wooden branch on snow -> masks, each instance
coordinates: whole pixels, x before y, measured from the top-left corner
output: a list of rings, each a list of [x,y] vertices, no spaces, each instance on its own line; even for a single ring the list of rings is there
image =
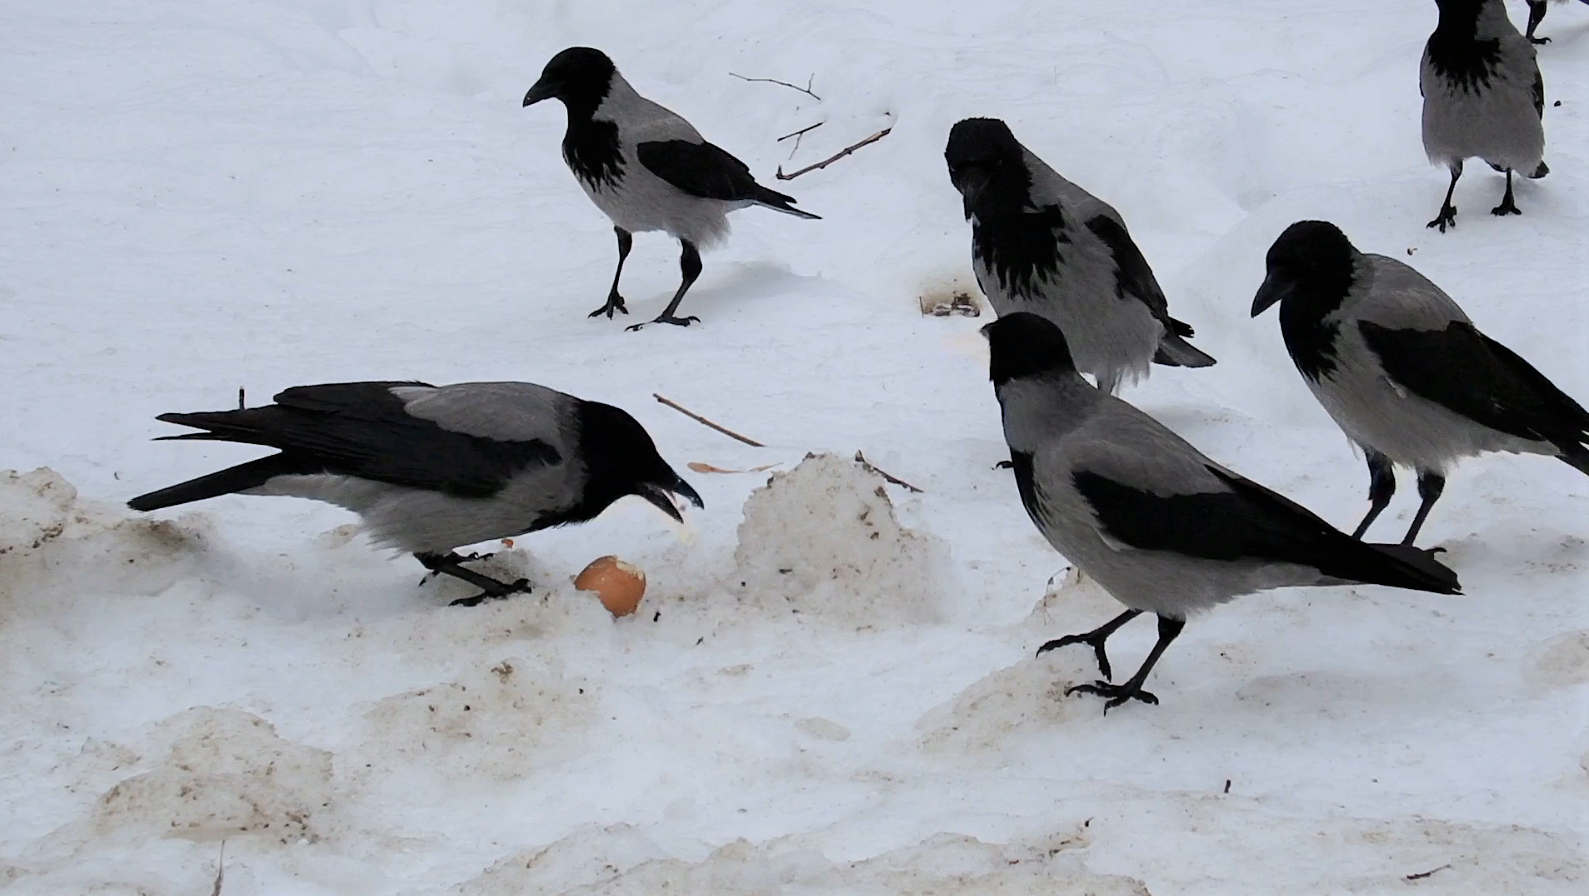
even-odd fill
[[[867,471],[878,475],[891,483],[902,487],[913,493],[923,493],[922,489],[892,475],[874,465],[865,459],[862,451],[857,451],[854,460]]]
[[[819,122],[778,138],[775,142],[782,142],[791,138],[797,138],[806,133],[819,127],[825,122],[819,121]]]
[[[756,447],[766,447],[764,444],[742,435],[716,423],[698,414],[655,392],[652,396],[659,402],[712,429],[746,444]]]
[[[892,129],[892,125],[860,141],[845,148],[831,157],[788,174],[784,173],[780,166],[775,173],[775,178],[782,181],[791,180],[811,171],[821,169],[867,145],[876,142],[889,134]]]
[[[759,78],[749,77],[730,72],[730,76],[749,82],[774,83],[806,94],[820,102],[821,98],[812,92],[811,87],[814,80],[814,73],[808,80],[807,86],[803,88],[793,84],[780,80],[768,78]]]

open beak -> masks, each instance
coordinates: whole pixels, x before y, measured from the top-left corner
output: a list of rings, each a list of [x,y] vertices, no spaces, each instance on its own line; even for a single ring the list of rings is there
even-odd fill
[[[1251,317],[1256,317],[1275,304],[1284,300],[1292,292],[1291,284],[1276,279],[1276,274],[1270,273],[1258,290],[1251,308]]]
[[[680,478],[675,477],[675,481],[667,488],[649,484],[642,487],[639,496],[659,509],[677,522],[683,524],[683,518],[674,500],[674,495],[682,496],[699,508],[704,508],[704,503],[696,491],[686,482]]]
[[[556,93],[555,86],[547,83],[544,78],[535,83],[526,94],[523,101],[523,106],[527,107],[544,100],[554,97]]]

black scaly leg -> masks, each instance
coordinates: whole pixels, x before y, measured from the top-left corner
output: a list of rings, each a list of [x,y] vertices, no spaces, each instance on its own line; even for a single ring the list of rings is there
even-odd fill
[[[1515,204],[1512,179],[1512,169],[1506,169],[1506,189],[1501,204],[1493,209],[1491,213],[1496,216],[1513,215],[1521,215],[1520,209]]]
[[[1451,180],[1438,217],[1427,224],[1429,228],[1438,228],[1443,234],[1449,226],[1454,226],[1457,211],[1452,204],[1452,199],[1455,187],[1463,169],[1463,162],[1459,160],[1450,164]]]
[[[463,567],[461,563],[471,560],[485,558],[474,555],[463,557],[455,553],[442,554],[428,553],[416,553],[415,557],[428,569],[436,573],[449,575],[481,588],[483,593],[470,597],[451,601],[450,606],[475,606],[487,599],[501,599],[516,593],[531,593],[531,588],[527,579],[521,578],[512,583],[505,583]]]
[[[588,315],[593,318],[604,315],[610,320],[615,312],[628,313],[624,300],[619,293],[618,288],[623,266],[632,246],[632,233],[616,226],[614,230],[617,238],[619,257],[613,281],[605,304]]]
[[[1184,627],[1185,620],[1158,616],[1158,639],[1142,666],[1125,684],[1117,685],[1104,681],[1074,686],[1067,689],[1066,695],[1077,693],[1088,693],[1108,698],[1105,704],[1104,713],[1132,699],[1136,699],[1148,704],[1155,705],[1159,702],[1156,696],[1142,689],[1142,685],[1152,669],[1170,643],[1178,636]]]
[[[1442,494],[1446,478],[1436,471],[1419,471],[1418,490],[1422,502],[1407,533],[1402,542],[1403,545],[1412,546],[1432,507]]]
[[[682,249],[680,263],[682,278],[681,284],[671,301],[660,316],[649,323],[666,323],[681,326],[687,326],[694,322],[699,322],[699,318],[694,316],[678,317],[674,315],[685,294],[701,273],[702,263],[698,250],[694,244],[686,240],[681,240]],[[640,329],[645,324],[638,324],[625,328],[631,331]]]
[[[1366,449],[1367,464],[1371,475],[1370,495],[1371,507],[1354,532],[1353,538],[1361,540],[1367,530],[1389,503],[1395,492],[1396,486],[1392,462],[1387,456],[1371,449]]]
[[[1528,0],[1529,10],[1529,16],[1525,35],[1529,41],[1537,45],[1548,43],[1551,39],[1547,37],[1541,38],[1535,38],[1536,29],[1546,14],[1547,0]]]
[[[1093,647],[1101,674],[1106,680],[1112,678],[1112,672],[1105,648],[1105,642],[1115,631],[1140,614],[1141,610],[1128,610],[1098,628],[1086,633],[1069,635],[1044,643],[1037,651],[1038,657],[1048,651],[1073,644],[1084,643]]]

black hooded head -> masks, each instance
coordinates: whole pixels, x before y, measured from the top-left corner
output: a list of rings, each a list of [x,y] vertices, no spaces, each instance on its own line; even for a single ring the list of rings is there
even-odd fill
[[[951,182],[962,195],[965,215],[969,219],[974,215],[983,220],[1020,213],[1029,203],[1031,176],[1025,164],[1023,148],[1003,121],[989,118],[969,118],[956,123],[951,130],[945,152]]]
[[[1064,334],[1057,325],[1045,318],[1029,312],[1018,312],[1005,315],[981,328],[990,345],[990,378],[996,389],[1012,380],[1053,375],[1074,375],[1076,371]]]
[[[622,409],[598,402],[582,401],[577,410],[577,461],[583,463],[587,477],[578,507],[568,512],[563,522],[576,522],[592,518],[618,499],[628,495],[640,496],[677,521],[683,520],[673,500],[674,495],[681,495],[698,507],[704,507],[702,499],[660,456],[652,439],[640,423]]]
[[[547,64],[538,80],[525,95],[523,103],[526,107],[546,99],[557,98],[565,104],[571,120],[589,118],[607,95],[616,69],[611,59],[601,51],[586,47],[571,47],[556,54]]]
[[[1356,251],[1339,227],[1324,221],[1298,221],[1287,228],[1276,240],[1266,255],[1267,274],[1250,308],[1253,318],[1279,302],[1282,333],[1288,350],[1303,375],[1314,381],[1335,369],[1335,342],[1340,324],[1328,318],[1346,299],[1354,286]]]

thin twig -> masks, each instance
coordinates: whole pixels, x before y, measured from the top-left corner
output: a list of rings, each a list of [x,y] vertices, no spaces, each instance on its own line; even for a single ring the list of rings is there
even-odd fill
[[[778,84],[809,95],[821,102],[821,98],[812,92],[811,85],[814,80],[814,73],[808,80],[808,84],[805,88],[780,80],[768,78],[759,78],[749,77],[730,72],[730,76],[749,82],[758,82]]]
[[[1404,875],[1404,879],[1410,881],[1420,880],[1430,877],[1440,871],[1453,867],[1449,863],[1425,872]]]
[[[791,180],[811,171],[824,168],[836,161],[851,154],[860,148],[877,141],[888,135],[893,130],[890,126],[844,149],[832,156],[820,162],[805,167],[788,174],[783,173],[781,166],[775,171],[775,179],[780,180]]]
[[[723,434],[754,447],[766,447],[763,443],[756,441],[720,425],[698,414],[655,392],[652,396],[660,403],[674,409],[698,422]]]
[[[782,142],[791,138],[795,140],[789,158],[792,159],[793,155],[797,153],[800,147],[804,134],[821,126],[825,122],[819,122],[778,138],[776,142]]]
[[[244,387],[240,386],[238,390],[238,409],[241,410],[245,408],[245,394]]]
[[[913,493],[923,493],[922,489],[900,479],[877,467],[865,459],[862,451],[857,451],[854,460],[867,471],[878,475],[891,483],[902,487]]]
[[[778,138],[775,142],[782,142],[791,138],[797,138],[802,135],[821,126],[826,122],[820,121],[816,123],[800,129],[796,131]]]
[[[225,840],[223,839],[220,844],[220,854],[218,860],[217,874],[215,878],[211,896],[221,896],[224,877],[224,854]]]

